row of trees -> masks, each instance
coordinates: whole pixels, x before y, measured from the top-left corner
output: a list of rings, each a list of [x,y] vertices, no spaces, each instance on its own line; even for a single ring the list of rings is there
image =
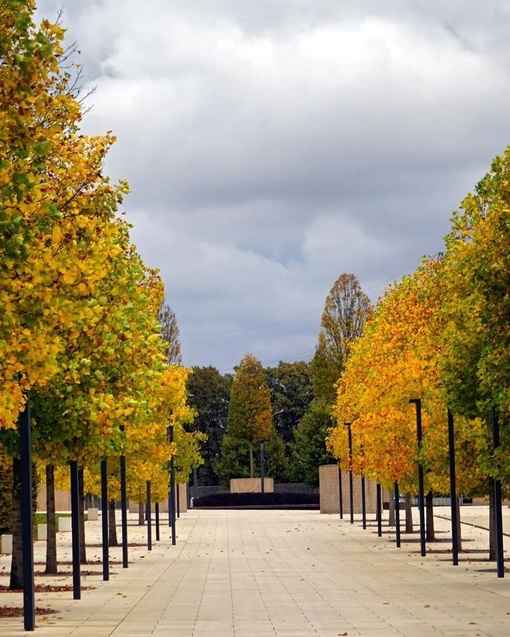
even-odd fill
[[[508,380],[510,368],[510,299],[508,283],[510,268],[510,149],[504,155],[495,159],[488,173],[464,200],[459,211],[454,213],[443,253],[423,260],[414,273],[388,289],[367,321],[362,336],[355,340],[338,382],[334,412],[337,424],[329,436],[329,448],[344,466],[348,466],[347,422],[351,423],[353,438],[353,469],[389,487],[398,482],[404,492],[417,493],[417,461],[425,468],[425,490],[443,493],[449,492],[446,408],[450,408],[455,416],[458,490],[466,495],[488,495],[492,479],[501,480],[504,488],[510,483],[509,445],[510,387]],[[409,399],[423,398],[423,444],[417,449],[414,410]],[[491,429],[493,408],[497,410],[501,425],[501,444],[494,452]]]
[[[163,286],[157,271],[146,267],[129,238],[129,225],[117,211],[129,187],[122,181],[114,185],[104,173],[104,160],[115,138],[110,134],[92,137],[81,134],[82,100],[79,96],[79,66],[73,62],[74,49],[64,49],[64,29],[44,19],[39,28],[33,23],[34,4],[33,0],[6,0],[0,4],[0,272],[0,456],[3,466],[13,463],[14,496],[19,499],[19,459],[17,421],[30,400],[34,426],[33,436],[34,458],[52,483],[53,467],[66,465],[71,459],[87,467],[85,489],[97,492],[100,459],[126,455],[131,498],[143,500],[146,479],[152,481],[154,498],[164,499],[167,489],[166,463],[175,453],[183,474],[200,461],[198,446],[202,436],[185,431],[194,414],[186,402],[188,372],[181,367],[175,318],[163,299]],[[14,547],[11,587],[22,586],[18,502],[14,509]],[[111,498],[118,497],[118,476],[111,470]],[[167,426],[175,427],[174,445],[168,441]]]
[[[199,483],[206,485],[228,484],[231,477],[248,477],[250,473],[250,458],[252,458],[252,471],[257,474],[260,470],[258,448],[254,454],[254,445],[263,440],[266,447],[266,464],[267,474],[282,482],[303,480],[302,469],[306,463],[297,465],[293,460],[295,453],[298,426],[312,399],[311,367],[309,363],[281,363],[276,367],[264,369],[253,356],[247,355],[240,363],[234,376],[230,374],[223,375],[213,367],[194,367],[188,379],[189,401],[197,414],[192,428],[208,435],[202,451],[204,463],[198,470]],[[257,417],[258,409],[262,414]]]
[[[280,482],[295,481],[318,486],[318,466],[334,462],[326,447],[327,432],[333,425],[332,410],[336,393],[335,384],[344,366],[353,341],[360,335],[365,321],[371,310],[369,299],[362,291],[356,278],[351,274],[342,274],[335,282],[326,300],[315,354],[311,362],[281,363],[275,367],[264,368],[254,356],[248,354],[241,361],[234,376],[228,374],[223,376],[214,368],[194,368],[188,382],[190,401],[197,413],[194,428],[208,434],[208,440],[204,447],[205,463],[199,471],[200,484],[228,484],[230,478],[252,476],[260,471],[259,454],[254,452],[254,446],[264,441],[265,449],[266,473]]]
[[[283,379],[291,368],[298,374],[297,367],[282,363],[276,368],[264,370],[249,354],[239,365],[235,378],[226,379],[222,402],[223,418],[216,448],[221,460],[214,465],[222,478],[248,474],[250,449],[256,441],[266,440],[269,467],[274,453],[273,475],[316,482],[318,465],[338,458],[345,468],[349,461],[347,422],[353,435],[353,469],[391,488],[397,481],[404,492],[411,494],[417,491],[417,462],[425,469],[425,489],[431,494],[449,492],[449,474],[446,411],[447,405],[455,415],[459,490],[466,496],[490,494],[493,478],[509,484],[508,447],[510,443],[507,435],[510,407],[510,393],[506,379],[510,358],[508,353],[510,304],[506,281],[509,263],[510,218],[508,181],[510,150],[494,160],[491,169],[452,217],[452,228],[446,239],[444,252],[424,260],[413,274],[390,286],[374,308],[353,275],[343,274],[338,278],[326,299],[316,351],[311,364],[301,363],[308,377],[305,401],[277,402],[278,391],[287,384]],[[423,399],[423,442],[418,450],[413,397]],[[498,412],[503,431],[500,447],[494,452],[491,429],[494,408]],[[248,411],[246,401],[258,392],[263,416]],[[276,461],[280,457],[287,458],[287,474]],[[299,412],[295,421],[286,420],[289,409]]]

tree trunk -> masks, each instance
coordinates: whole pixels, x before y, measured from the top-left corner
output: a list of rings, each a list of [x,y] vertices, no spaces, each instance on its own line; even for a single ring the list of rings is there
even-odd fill
[[[144,526],[145,518],[145,503],[139,501],[138,506],[138,525],[140,526]]]
[[[254,478],[254,465],[253,448],[253,444],[250,440],[249,445],[249,450],[250,470],[250,478]]]
[[[84,479],[83,468],[80,468],[78,472],[79,507],[80,540],[80,564],[87,564],[85,530],[85,516],[84,512],[85,506]]]
[[[14,457],[13,463],[12,505],[13,509],[12,520],[13,518],[13,549],[11,563],[10,583],[8,587],[12,590],[18,590],[23,588],[22,555],[21,520],[21,465],[18,459]]]
[[[494,482],[491,478],[489,481],[489,561],[497,561],[497,547],[496,524],[495,516],[496,512],[495,503],[495,497]]]
[[[429,491],[425,497],[426,519],[426,539],[429,543],[435,541],[435,533],[433,512],[433,492]]]
[[[395,526],[396,522],[395,509],[395,501],[394,494],[390,493],[389,496],[389,518],[388,525],[391,526]]]
[[[109,546],[115,547],[119,546],[118,537],[117,539],[116,517],[115,500],[109,500],[109,514],[108,519],[109,525]]]
[[[413,533],[413,520],[412,516],[411,497],[406,495],[405,498],[405,519],[406,525],[405,527],[406,533]]]
[[[55,491],[54,474],[54,465],[48,464],[45,469],[46,477],[46,502],[47,524],[46,560],[45,574],[58,574],[57,554],[56,531]]]

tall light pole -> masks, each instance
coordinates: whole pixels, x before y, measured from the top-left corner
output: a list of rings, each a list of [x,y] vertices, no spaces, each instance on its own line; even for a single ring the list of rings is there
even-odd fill
[[[108,505],[108,481],[107,458],[102,458],[100,467],[101,475],[101,497],[102,519],[102,551],[103,573],[103,581],[109,581],[109,534],[108,518],[109,514]]]
[[[492,478],[494,490],[495,523],[496,545],[497,577],[504,578],[504,558],[503,535],[502,508],[501,480]],[[492,412],[493,452],[497,452],[500,442],[500,434],[499,415],[497,409],[493,406]]]
[[[423,466],[421,461],[422,433],[421,399],[418,398],[414,399],[410,399],[409,402],[415,405],[416,409],[417,436],[418,456],[418,469],[419,487],[418,502],[420,522],[420,535],[421,555],[423,558],[426,554],[425,521],[424,496],[424,477]]]
[[[32,457],[31,434],[31,422],[28,396],[25,407],[18,420],[18,425],[20,441],[21,507],[22,561],[24,629],[28,631],[33,631],[35,627],[35,600],[33,534],[32,482]],[[77,566],[74,558],[73,560],[73,578],[75,595],[79,585],[79,545],[77,552],[75,548],[76,535],[79,534],[78,511],[75,499],[73,511],[73,531],[77,533],[73,534],[73,558],[77,557]],[[78,573],[77,577],[78,585],[76,585],[76,568]],[[77,477],[77,464],[76,466],[76,479]],[[75,475],[71,471],[71,476]]]
[[[339,515],[340,519],[343,519],[343,503],[342,482],[342,477],[341,462],[339,459],[338,464],[338,476],[339,498]]]
[[[382,537],[382,493],[381,484],[377,482],[376,489],[376,513],[377,521],[378,537]]]
[[[448,410],[448,428],[449,450],[450,472],[450,489],[451,511],[452,539],[452,558],[454,567],[458,565],[459,542],[458,529],[458,512],[457,505],[458,503],[456,489],[455,445],[454,418],[453,414],[449,408]]]
[[[348,429],[348,435],[349,457],[349,471],[350,509],[350,523],[353,524],[354,522],[354,514],[353,507],[354,509],[353,498],[353,483],[352,460],[352,437],[351,422],[343,423]]]
[[[126,467],[126,459],[123,451],[120,457],[120,477],[121,499],[121,514],[122,536],[122,554],[123,568],[128,568],[128,559],[127,514],[127,490]],[[121,432],[125,431],[124,425],[120,425]]]
[[[168,465],[170,482],[169,505],[169,523],[171,527],[171,531],[172,545],[176,545],[176,492],[175,469],[175,460],[173,455]],[[167,427],[168,442],[173,443],[174,439],[174,431],[173,424]]]

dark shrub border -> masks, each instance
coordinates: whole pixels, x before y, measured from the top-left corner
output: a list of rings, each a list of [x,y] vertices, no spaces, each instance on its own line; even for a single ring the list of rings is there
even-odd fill
[[[319,507],[319,494],[310,493],[227,493],[209,495],[198,497],[193,500],[193,507],[198,508],[213,507],[224,508],[247,507],[256,508],[260,507],[265,508],[308,508],[315,509]]]

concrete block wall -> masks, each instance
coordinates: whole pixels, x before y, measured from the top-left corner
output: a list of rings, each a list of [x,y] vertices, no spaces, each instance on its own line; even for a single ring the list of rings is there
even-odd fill
[[[319,467],[320,513],[335,513],[339,514],[339,482],[338,465],[324,465]],[[365,479],[366,510],[368,514],[376,514],[376,483],[370,480]],[[350,514],[350,499],[349,472],[342,471],[342,488],[343,514]],[[361,477],[353,474],[353,512],[360,515],[362,511],[361,496]],[[389,495],[386,489],[382,489],[382,498],[383,502],[389,501]]]
[[[55,490],[55,507],[56,511],[60,511],[67,512],[71,511],[71,496],[70,491]],[[37,511],[46,511],[46,487],[40,487],[38,491],[37,498]]]
[[[71,495],[69,491],[57,491],[55,493],[55,503],[56,511],[71,511]],[[180,513],[183,513],[187,511],[187,483],[179,483],[176,485],[179,490],[179,497]],[[41,487],[38,492],[37,501],[37,511],[46,511],[46,491],[45,487]],[[138,502],[129,501],[128,506],[130,512],[138,512]],[[160,503],[160,512],[168,512],[168,503],[167,500]]]
[[[187,503],[187,483],[177,483],[176,487],[178,490],[179,495],[178,499],[176,503],[176,511],[177,509],[177,502],[179,505],[179,512],[183,513],[187,512],[188,508]],[[138,513],[138,502],[133,500],[129,500],[128,504],[128,508],[130,513]],[[159,503],[159,509],[160,513],[168,513],[168,499],[166,499]],[[152,503],[151,511],[154,511],[155,509],[154,503]]]

